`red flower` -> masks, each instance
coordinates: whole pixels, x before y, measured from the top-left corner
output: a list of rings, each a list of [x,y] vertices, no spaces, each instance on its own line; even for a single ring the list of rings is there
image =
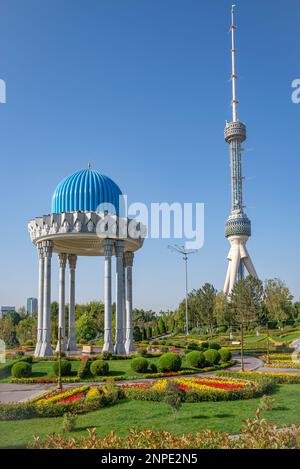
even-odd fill
[[[80,392],[80,393],[74,395],[60,400],[57,402],[56,403],[56,404],[72,402],[81,398],[84,397],[85,393],[84,392]]]

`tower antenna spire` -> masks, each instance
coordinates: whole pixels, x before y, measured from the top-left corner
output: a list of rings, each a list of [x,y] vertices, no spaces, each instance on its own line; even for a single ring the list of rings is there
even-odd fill
[[[232,108],[233,122],[238,122],[237,109],[237,104],[240,102],[237,100],[236,93],[236,83],[237,77],[236,73],[235,52],[236,54],[235,45],[235,31],[236,27],[234,23],[234,15],[235,5],[231,5],[231,24],[230,28],[232,37],[232,47],[231,51],[232,63]]]

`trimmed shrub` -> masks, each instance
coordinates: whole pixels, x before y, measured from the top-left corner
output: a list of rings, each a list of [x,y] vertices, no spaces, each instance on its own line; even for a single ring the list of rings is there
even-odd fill
[[[194,342],[192,342],[187,345],[187,349],[192,350],[198,350],[198,344]]]
[[[97,361],[92,362],[90,366],[90,370],[92,375],[95,376],[100,376],[107,375],[107,374],[109,371],[109,363],[108,365],[107,361],[99,360],[95,360]]]
[[[24,352],[25,351],[20,351],[20,350],[15,353],[15,358],[17,359],[21,358],[25,355]]]
[[[138,355],[142,357],[145,357],[147,354],[147,349],[145,348],[142,348],[138,349]]]
[[[182,364],[181,358],[178,354],[170,352],[164,354],[159,358],[158,363],[158,370],[162,372],[175,371],[179,371],[181,368],[181,362]]]
[[[218,351],[213,349],[209,349],[204,352],[204,356],[206,361],[208,365],[212,365],[211,366],[219,363],[221,357]]]
[[[205,349],[208,349],[209,347],[209,343],[204,341],[204,342],[201,343],[201,347]]]
[[[68,412],[63,415],[63,417],[62,428],[64,432],[72,432],[75,430],[76,426],[77,417],[75,414]]]
[[[155,363],[150,363],[149,367],[152,373],[157,373],[158,369],[157,371],[157,367]]]
[[[144,373],[147,371],[149,363],[148,362],[145,358],[141,357],[137,357],[132,360],[131,366],[132,370],[138,373]]]
[[[190,366],[197,368],[203,368],[205,365],[206,360],[203,352],[195,351],[191,351],[193,352],[188,353],[186,357],[188,362]]]
[[[83,358],[80,363],[79,366],[78,370],[77,375],[80,379],[86,378],[90,373],[90,361],[87,359],[89,358]]]
[[[231,360],[232,356],[232,355],[229,349],[225,348],[221,348],[218,352],[219,352],[221,359],[222,362],[229,362]]]
[[[11,370],[13,378],[26,378],[30,377],[32,372],[32,365],[26,362],[17,362],[12,366],[12,370]]]
[[[105,360],[110,360],[112,357],[112,352],[110,351],[106,351],[108,350],[102,352],[102,359]]]
[[[61,360],[61,376],[66,376],[70,375],[71,371],[71,362],[70,362],[66,360]],[[53,370],[56,376],[58,376],[59,372],[59,363],[57,360],[53,365]]]
[[[25,342],[25,346],[29,346],[30,347],[34,346],[34,344],[33,340],[26,340]]]
[[[164,347],[160,347],[160,351],[163,353],[167,353],[169,349],[167,346],[162,346]]]
[[[215,342],[210,342],[209,345],[209,349],[218,350],[221,348],[220,344],[219,344]]]

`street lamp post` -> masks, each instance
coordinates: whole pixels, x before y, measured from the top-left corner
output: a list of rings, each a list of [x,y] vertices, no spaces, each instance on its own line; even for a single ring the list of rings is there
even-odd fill
[[[188,271],[187,267],[188,257],[191,254],[198,252],[198,250],[188,250],[183,247],[181,247],[177,245],[169,245],[168,247],[172,252],[176,252],[181,254],[185,263],[185,325],[186,335],[190,334],[189,333],[189,327],[188,308]]]

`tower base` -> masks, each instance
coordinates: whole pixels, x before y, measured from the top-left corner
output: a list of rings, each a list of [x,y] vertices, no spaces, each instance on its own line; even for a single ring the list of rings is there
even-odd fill
[[[257,274],[247,249],[246,244],[248,240],[248,236],[237,235],[228,237],[231,247],[228,256],[229,263],[224,287],[224,292],[226,295],[230,295],[236,281],[241,279],[240,274],[245,266],[250,275],[256,278],[258,278]]]

